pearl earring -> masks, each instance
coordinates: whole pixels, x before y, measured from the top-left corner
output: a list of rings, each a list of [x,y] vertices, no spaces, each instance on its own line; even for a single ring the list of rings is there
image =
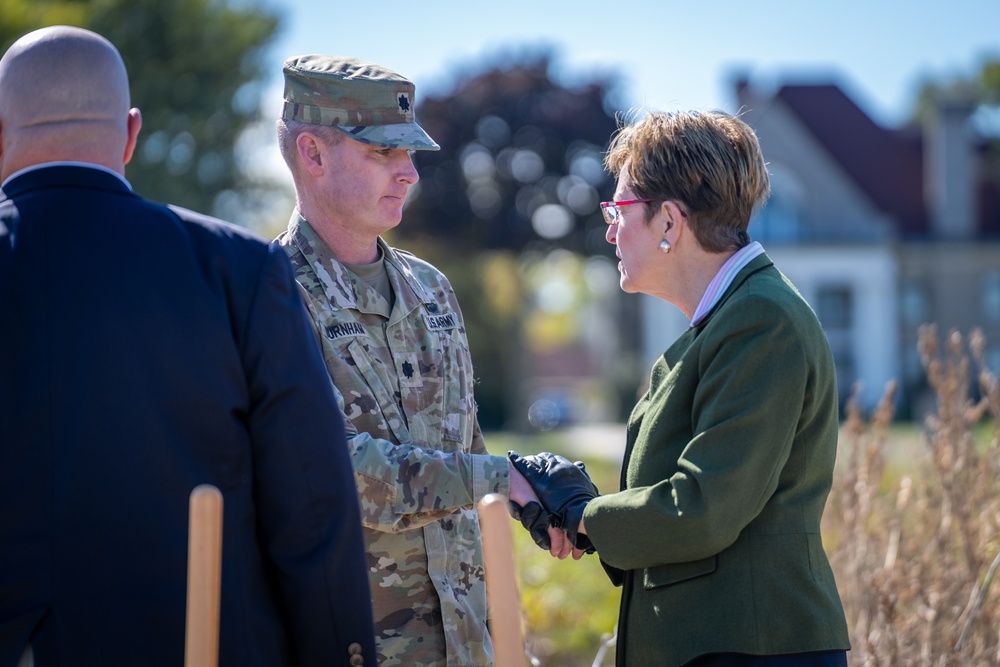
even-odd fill
[[[660,244],[659,246],[660,250],[664,253],[669,253],[671,249],[671,246],[667,240],[663,240]]]

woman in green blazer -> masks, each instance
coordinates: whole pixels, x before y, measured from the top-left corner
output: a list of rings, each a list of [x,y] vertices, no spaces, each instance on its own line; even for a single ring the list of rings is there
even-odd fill
[[[765,164],[754,132],[740,120],[721,112],[652,113],[617,134],[606,157],[606,166],[618,177],[615,201],[602,204],[608,224],[607,240],[616,246],[622,290],[653,295],[678,307],[691,321],[691,327],[654,363],[647,392],[637,403],[628,422],[620,492],[597,497],[581,469],[554,455],[511,456],[547,506],[569,530],[563,557],[573,546],[595,549],[614,584],[623,586],[617,645],[618,666],[795,665],[846,665],[849,636],[835,581],[821,541],[820,520],[832,482],[838,432],[838,408],[834,362],[824,333],[813,311],[746,232],[751,214],[770,193]]]

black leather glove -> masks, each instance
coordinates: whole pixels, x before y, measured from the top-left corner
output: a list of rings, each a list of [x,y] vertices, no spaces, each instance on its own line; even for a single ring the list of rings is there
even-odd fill
[[[582,462],[572,462],[564,457],[547,452],[523,457],[514,451],[509,451],[508,456],[511,462],[530,484],[546,509],[558,516],[559,523],[575,547],[594,554],[595,549],[588,537],[577,533],[585,505],[600,494],[589,477]]]
[[[530,534],[533,540],[540,548],[548,551],[551,547],[551,541],[547,530],[549,526],[558,523],[558,517],[542,507],[538,502],[532,501],[528,503],[523,507],[513,501],[509,501],[510,511],[513,517],[519,521]]]

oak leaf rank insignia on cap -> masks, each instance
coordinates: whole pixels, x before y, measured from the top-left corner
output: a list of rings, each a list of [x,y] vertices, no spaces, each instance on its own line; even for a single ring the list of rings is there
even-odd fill
[[[415,85],[400,75],[379,65],[358,59],[339,56],[306,55],[290,58],[284,62],[284,101],[281,117],[286,120],[333,127],[352,138],[367,144],[412,150],[439,150],[439,145],[417,124],[414,113]]]

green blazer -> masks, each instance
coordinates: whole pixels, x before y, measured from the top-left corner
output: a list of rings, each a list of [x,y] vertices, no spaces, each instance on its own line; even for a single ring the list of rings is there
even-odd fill
[[[779,654],[850,648],[847,628],[834,577],[821,541],[820,520],[831,485],[838,437],[838,404],[834,364],[827,340],[814,312],[764,254],[742,269],[709,316],[686,332],[653,365],[648,392],[637,402],[628,422],[620,491],[591,501],[583,514],[587,532],[614,584],[623,586],[617,645],[617,665],[631,667],[680,665],[702,654],[720,652]]]

